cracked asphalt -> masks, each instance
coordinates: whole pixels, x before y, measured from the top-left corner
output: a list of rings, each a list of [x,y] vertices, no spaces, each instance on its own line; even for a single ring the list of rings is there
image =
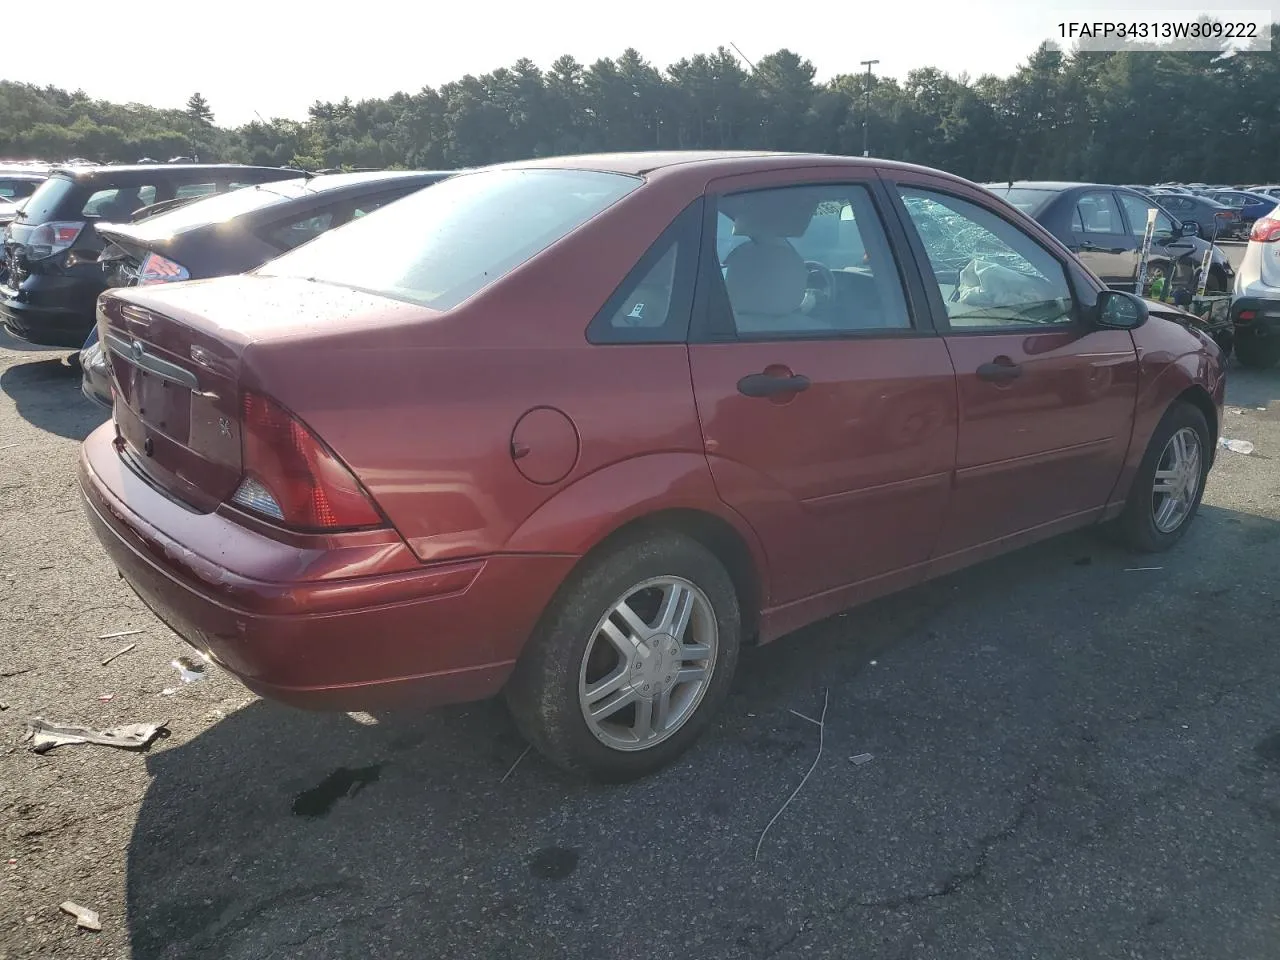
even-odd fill
[[[1280,636],[1280,374],[1231,370],[1226,435],[1255,442],[1253,456],[1221,452],[1196,526],[1174,553],[1137,558],[1085,533],[1043,544],[829,620],[744,657],[731,700],[705,739],[676,766],[642,783],[611,788],[575,782],[528,753],[496,703],[420,715],[354,716],[305,713],[256,700],[223,673],[187,686],[169,662],[188,651],[119,582],[82,520],[72,473],[78,440],[100,420],[59,355],[2,340],[0,354],[0,704],[0,958],[171,960],[175,958],[771,958],[1275,958],[1280,936]],[[172,734],[144,754],[81,745],[34,755],[18,739],[31,716],[95,726],[167,720]],[[813,762],[819,743],[816,718],[828,697],[821,761],[752,857],[761,832]],[[102,932],[77,931],[64,899],[100,912]],[[104,668],[100,661],[131,641],[138,645]]]

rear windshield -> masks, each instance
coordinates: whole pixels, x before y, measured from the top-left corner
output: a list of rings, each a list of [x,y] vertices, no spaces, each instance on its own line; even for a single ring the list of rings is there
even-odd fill
[[[55,176],[44,181],[26,203],[23,209],[23,223],[40,224],[58,219],[63,207],[71,207],[65,201],[81,189],[71,180],[63,177]],[[79,214],[82,204],[75,203],[73,215],[63,219],[73,219]]]
[[[1025,188],[1011,188],[994,185],[987,188],[1022,212],[1033,218],[1037,216],[1057,194],[1057,191],[1041,189]]]
[[[642,184],[640,179],[612,173],[557,169],[505,169],[455,176],[337,228],[259,268],[263,275],[298,277],[355,288],[441,310],[450,309],[513,270]]]
[[[304,178],[261,185],[244,187],[190,202],[168,212],[158,214],[144,223],[147,234],[164,235],[175,235],[190,229],[227,221],[236,217],[302,196],[307,182]]]

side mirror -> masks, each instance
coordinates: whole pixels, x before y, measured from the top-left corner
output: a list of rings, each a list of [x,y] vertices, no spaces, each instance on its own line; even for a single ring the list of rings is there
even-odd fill
[[[1190,237],[1199,236],[1200,232],[1198,224],[1194,222],[1186,222],[1182,224],[1181,236]]]
[[[1121,291],[1107,290],[1099,294],[1094,309],[1095,324],[1101,328],[1110,329],[1133,330],[1143,325],[1148,320],[1148,309],[1144,300],[1136,295]]]

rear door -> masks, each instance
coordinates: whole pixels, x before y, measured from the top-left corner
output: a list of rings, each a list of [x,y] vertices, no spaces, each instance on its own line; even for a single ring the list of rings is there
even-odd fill
[[[1093,273],[1109,286],[1132,290],[1136,273],[1137,245],[1131,242],[1113,191],[1100,189],[1085,191],[1078,197],[1072,215],[1072,249]]]
[[[701,276],[689,351],[696,402],[711,471],[720,496],[750,522],[764,541],[771,573],[771,603],[778,604],[919,565],[928,559],[947,506],[956,437],[956,382],[945,346],[929,325],[918,277],[900,269],[901,227],[883,217],[887,197],[869,167],[782,171],[721,179],[710,183]]]
[[[1098,289],[1045,241],[985,201],[980,192],[924,174],[894,172],[894,190],[921,264],[931,269],[925,281],[957,373],[960,418],[954,491],[936,555],[961,562],[965,552],[1037,528],[1050,532],[1088,521],[1105,505],[1119,475],[1129,442],[1137,392],[1137,361],[1133,338],[1127,331],[1095,330],[1082,321],[1083,300],[1091,304]]]

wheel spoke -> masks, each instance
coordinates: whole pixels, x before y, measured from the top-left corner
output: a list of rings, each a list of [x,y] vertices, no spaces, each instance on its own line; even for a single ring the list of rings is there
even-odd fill
[[[702,644],[682,644],[680,648],[680,657],[682,662],[694,662],[707,660],[711,655],[711,649],[708,645]]]
[[[599,721],[607,718],[631,703],[645,704],[647,701],[638,700],[636,691],[633,687],[627,686],[621,690],[614,696],[598,703],[590,708],[590,715],[593,720]],[[640,707],[636,706],[638,712]]]
[[[1181,506],[1181,501],[1177,498],[1173,496],[1169,496],[1160,507],[1156,515],[1155,520],[1158,527],[1167,533],[1173,519],[1177,514]]]
[[[1153,487],[1153,493],[1173,495],[1178,491],[1181,485],[1181,480],[1178,478],[1173,478],[1161,479],[1157,476],[1157,480]]]
[[[697,665],[695,666],[684,666],[678,671],[676,679],[676,685],[703,680],[707,677],[707,668],[703,665]]]
[[[694,606],[694,594],[685,584],[673,583],[666,588],[655,631],[666,633],[679,640],[687,628]]]
[[[615,606],[615,612],[621,616],[637,642],[645,640],[654,632],[652,627],[646,623],[633,611],[625,599]]]
[[[635,721],[631,730],[637,741],[642,742],[651,738],[654,734],[652,722],[653,718],[653,701],[645,699],[636,700]]]
[[[603,698],[610,695],[627,685],[630,673],[627,662],[624,658],[613,673],[606,677],[587,687],[584,692],[585,701],[589,704],[594,704]]]
[[[670,688],[660,692],[653,705],[653,730],[659,734],[665,731],[670,713]]]
[[[606,619],[601,626],[601,632],[617,650],[625,663],[629,663],[636,659],[646,659],[649,652],[637,638],[629,637],[622,632],[611,620]]]

